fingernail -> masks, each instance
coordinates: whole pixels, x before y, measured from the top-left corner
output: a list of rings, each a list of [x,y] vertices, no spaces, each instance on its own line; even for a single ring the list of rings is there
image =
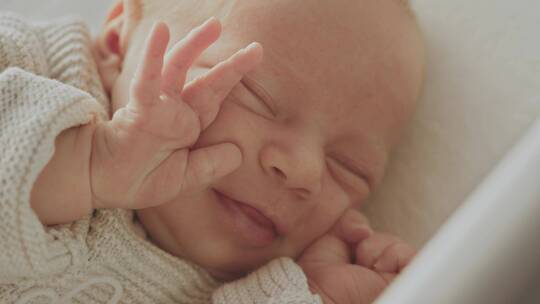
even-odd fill
[[[364,224],[354,224],[354,229],[357,230],[361,230],[366,232],[367,236],[371,236],[373,234],[373,230],[368,226]]]
[[[212,16],[209,18],[202,24],[201,25],[200,27],[203,27],[212,22],[218,21],[217,20],[217,18],[213,16]]]
[[[382,265],[381,261],[377,261],[373,266],[373,269],[380,271],[382,271]]]
[[[153,29],[154,29],[161,24],[164,24],[165,22],[158,20],[159,21],[155,21],[153,25]]]
[[[244,52],[248,52],[258,47],[258,43],[257,42],[253,42],[251,43],[243,49]]]
[[[258,43],[257,42],[253,42],[249,44],[246,48],[247,49],[252,49],[258,47]]]
[[[230,166],[230,170],[231,172],[239,168],[242,163],[243,157],[241,150],[242,149],[239,149],[237,145],[231,144],[232,149],[238,151],[234,153],[234,157],[232,158],[231,159],[229,164]]]

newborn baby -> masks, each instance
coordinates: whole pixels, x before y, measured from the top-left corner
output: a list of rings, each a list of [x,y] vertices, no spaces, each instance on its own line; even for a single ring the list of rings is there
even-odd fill
[[[79,23],[65,21],[38,26],[29,25],[12,15],[2,16],[0,25],[20,35],[29,48],[15,42],[17,36],[0,31],[0,38],[9,46],[0,59],[0,135],[2,172],[0,242],[5,251],[0,254],[0,296],[12,302],[150,303],[371,303],[411,259],[415,251],[394,236],[372,231],[366,218],[356,210],[380,182],[391,150],[414,109],[422,81],[423,49],[419,31],[406,3],[397,0],[271,1],[124,0],[115,4],[93,49],[95,63],[89,55],[86,32]]]

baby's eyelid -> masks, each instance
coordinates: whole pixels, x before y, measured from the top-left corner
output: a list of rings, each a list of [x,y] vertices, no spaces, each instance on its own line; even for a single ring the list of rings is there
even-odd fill
[[[247,90],[243,84],[239,84],[229,93],[228,99],[236,101],[235,103],[246,110],[259,116],[263,117],[267,119],[274,119],[274,114],[264,102],[260,99]]]
[[[368,174],[365,173],[356,167],[346,163],[346,162],[338,158],[334,157],[332,159],[337,162],[340,166],[347,170],[351,173],[359,178],[364,180],[368,185],[369,186],[371,186],[371,180]]]
[[[273,114],[273,116],[276,116],[276,109],[272,106],[274,105],[269,104],[268,100],[272,100],[271,99],[267,93],[259,86],[250,80],[246,78],[242,79],[241,84],[255,97],[269,110],[269,112]]]

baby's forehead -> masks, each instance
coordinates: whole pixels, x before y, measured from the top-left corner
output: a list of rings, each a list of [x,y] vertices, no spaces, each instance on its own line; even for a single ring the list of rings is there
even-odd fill
[[[252,41],[260,41],[265,49],[265,58],[274,55],[295,63],[295,68],[304,74],[308,74],[316,78],[318,71],[328,76],[334,72],[346,78],[345,71],[368,69],[378,63],[385,65],[396,65],[394,56],[396,52],[400,52],[403,44],[415,44],[410,42],[410,32],[416,31],[415,25],[401,4],[402,0],[361,0],[311,1],[289,0],[261,1],[239,0],[229,7],[222,20],[224,27],[222,40],[229,40],[238,42],[232,47],[238,47]],[[415,50],[404,50],[411,53]]]
[[[328,94],[333,96],[341,92],[356,92],[358,99],[367,95],[387,93],[402,95],[409,94],[410,99],[415,98],[417,83],[411,84],[411,92],[394,92],[387,87],[411,78],[411,74],[420,74],[422,59],[420,40],[415,34],[416,28],[401,6],[396,4],[396,0],[324,1],[249,1],[245,0],[232,7],[223,21],[224,27],[222,45],[229,46],[228,53],[252,41],[261,41],[265,51],[264,67],[278,77],[286,76],[295,78],[293,84],[303,89],[324,86],[325,90],[315,94]]]
[[[251,75],[281,106],[294,107],[307,100],[313,112],[304,111],[304,116],[315,117],[323,113],[335,120],[343,123],[357,119],[371,119],[380,115],[372,111],[388,111],[386,105],[394,104],[390,112],[403,112],[399,107],[416,99],[421,80],[422,61],[418,37],[412,34],[416,29],[410,18],[395,0],[361,0],[311,1],[289,0],[259,1],[240,0],[236,1],[220,1],[227,4],[219,7],[217,13],[223,24],[222,38],[203,54],[202,60],[206,66],[215,65],[254,40],[260,42],[264,49],[264,61]],[[367,106],[371,116],[359,118],[358,113],[364,113]]]
[[[288,0],[258,1],[246,0],[229,0],[227,5],[221,5],[217,12],[222,20],[231,19],[238,25],[242,24],[244,30],[250,31],[256,28],[264,28],[269,25],[274,35],[285,34],[290,37],[296,30],[313,35],[320,35],[345,33],[355,33],[360,36],[380,28],[380,24],[399,24],[405,22],[415,21],[407,0],[344,0],[322,1]]]
[[[419,41],[409,33],[416,30],[401,5],[396,4],[396,0],[361,0],[311,1],[289,0],[261,1],[239,0],[222,9],[223,34],[219,41],[208,51],[207,57],[213,57],[215,63],[226,58],[231,54],[253,41],[259,41],[264,47],[264,59],[262,67],[266,78],[287,79],[287,83],[280,84],[302,90],[307,94],[313,93],[322,97],[335,97],[360,99],[375,94],[406,96],[414,100],[419,83],[411,83],[407,92],[401,92],[403,88],[394,84],[411,81],[411,73],[420,74],[421,66]]]

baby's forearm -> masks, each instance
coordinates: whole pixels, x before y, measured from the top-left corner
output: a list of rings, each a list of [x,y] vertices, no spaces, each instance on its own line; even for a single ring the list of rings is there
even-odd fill
[[[38,177],[32,189],[30,203],[34,211],[44,225],[52,225],[73,222],[83,217],[91,212],[93,207],[92,194],[90,183],[90,161],[95,123],[90,123],[85,125],[64,130],[55,140],[55,153]]]

